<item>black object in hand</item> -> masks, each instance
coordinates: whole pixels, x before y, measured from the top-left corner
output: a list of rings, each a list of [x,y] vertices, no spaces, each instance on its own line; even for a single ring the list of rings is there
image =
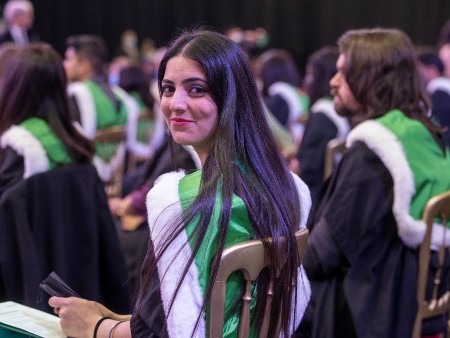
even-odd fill
[[[81,297],[77,293],[68,286],[54,271],[49,274],[49,276],[39,284],[40,288],[51,296],[66,297]]]

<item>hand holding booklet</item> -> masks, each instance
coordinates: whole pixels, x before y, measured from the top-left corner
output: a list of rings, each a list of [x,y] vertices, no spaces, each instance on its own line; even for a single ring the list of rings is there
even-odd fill
[[[15,302],[7,301],[0,304],[0,338],[41,337],[65,337],[61,330],[59,318],[53,315]],[[72,296],[79,297],[77,293],[68,286],[55,272],[51,272],[47,278],[40,283],[39,287],[51,296],[68,297]]]

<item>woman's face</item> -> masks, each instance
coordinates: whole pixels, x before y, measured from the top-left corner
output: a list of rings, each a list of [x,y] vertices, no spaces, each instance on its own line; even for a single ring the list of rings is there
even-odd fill
[[[203,165],[214,138],[217,130],[218,122],[218,111],[217,106],[212,97],[204,68],[196,61],[179,55],[170,59],[167,63],[165,73],[162,82],[162,92],[161,107],[167,124],[176,143],[184,145],[192,145],[198,154]]]

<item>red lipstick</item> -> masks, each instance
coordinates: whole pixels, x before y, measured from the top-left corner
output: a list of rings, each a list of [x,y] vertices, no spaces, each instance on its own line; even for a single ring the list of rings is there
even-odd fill
[[[177,127],[179,127],[187,125],[187,124],[192,122],[192,121],[181,118],[171,118],[171,120],[172,126]]]

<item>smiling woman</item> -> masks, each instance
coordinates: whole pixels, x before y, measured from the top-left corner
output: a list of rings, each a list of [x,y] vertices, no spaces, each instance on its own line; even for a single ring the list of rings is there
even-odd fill
[[[179,144],[188,145],[192,145],[199,156],[202,163],[206,160],[207,154],[212,144],[217,127],[218,119],[218,114],[217,107],[210,93],[206,77],[205,71],[198,62],[181,56],[177,56],[169,60],[164,78],[162,81],[162,88],[161,107],[165,117],[168,126],[175,141]]]
[[[225,247],[254,238],[262,239],[272,265],[262,273],[252,287],[257,296],[256,304],[252,304],[252,319],[251,336],[257,335],[265,312],[270,278],[276,291],[271,302],[271,313],[280,315],[282,332],[288,337],[300,322],[310,295],[309,284],[298,261],[295,232],[306,225],[311,202],[308,188],[300,179],[289,171],[269,128],[247,56],[238,45],[223,35],[212,31],[198,30],[183,33],[170,45],[159,67],[158,80],[162,109],[172,137],[175,142],[193,147],[202,160],[202,169],[192,173],[176,172],[161,176],[147,196],[147,207],[151,241],[142,271],[141,288],[131,321],[121,322],[122,318],[93,303],[74,298],[64,299],[53,297],[49,302],[51,306],[58,307],[64,333],[70,336],[92,336],[95,327],[97,337],[108,337],[108,328],[121,337],[188,336],[207,337],[208,306],[213,282],[219,266],[219,258]],[[243,293],[240,275],[234,275],[226,282],[226,289],[224,337],[236,336],[240,310],[235,304]],[[278,326],[273,322],[269,328],[269,336],[274,336]],[[103,320],[105,316],[113,318]]]

